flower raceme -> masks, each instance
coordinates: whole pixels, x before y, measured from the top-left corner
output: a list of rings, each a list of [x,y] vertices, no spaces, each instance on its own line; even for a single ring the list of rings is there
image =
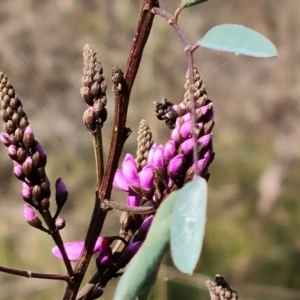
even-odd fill
[[[207,99],[205,88],[199,75],[195,68],[196,85],[198,89],[195,94],[196,100],[196,124],[198,159],[195,163],[193,160],[193,147],[195,142],[192,136],[192,129],[193,131],[191,106],[189,100],[189,91],[186,92],[184,101],[177,105],[167,102],[167,109],[165,109],[166,102],[164,98],[161,103],[155,103],[157,112],[160,113],[160,119],[166,120],[168,127],[172,128],[170,138],[165,145],[157,145],[150,140],[152,136],[146,120],[142,120],[140,124],[143,127],[139,129],[138,146],[137,156],[140,159],[134,159],[133,155],[127,153],[122,163],[122,168],[117,170],[114,177],[113,186],[118,189],[127,193],[126,202],[128,206],[137,207],[145,204],[157,207],[169,193],[180,188],[188,181],[192,179],[195,169],[203,177],[207,179],[209,178],[208,168],[213,159],[214,155],[212,144],[212,130],[214,123],[214,111],[212,102]],[[153,219],[154,215],[150,215],[140,220],[136,236],[131,241],[127,247],[129,249],[133,248],[138,250],[146,236],[148,230]],[[69,248],[73,254],[73,258],[77,258],[74,254],[75,249],[77,249],[78,258],[81,251],[83,242],[74,242],[72,250],[72,242],[66,248],[68,254]],[[138,241],[138,247],[129,246]],[[99,250],[96,246],[95,253]]]

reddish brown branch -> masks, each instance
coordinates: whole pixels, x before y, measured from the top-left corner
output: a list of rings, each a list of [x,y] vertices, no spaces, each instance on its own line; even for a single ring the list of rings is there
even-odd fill
[[[100,233],[106,216],[107,210],[101,207],[101,202],[110,198],[111,194],[113,178],[115,174],[124,143],[128,135],[128,130],[126,126],[127,113],[131,90],[139,67],[145,45],[148,39],[152,26],[154,15],[151,9],[159,6],[159,0],[144,0],[138,24],[127,62],[124,80],[121,84],[122,88],[115,94],[115,107],[113,131],[109,155],[102,182],[97,199],[96,200],[92,218],[86,238],[85,247],[81,257],[77,263],[74,271],[75,275],[72,281],[67,287],[63,300],[74,300],[91,259],[92,253],[96,240]]]

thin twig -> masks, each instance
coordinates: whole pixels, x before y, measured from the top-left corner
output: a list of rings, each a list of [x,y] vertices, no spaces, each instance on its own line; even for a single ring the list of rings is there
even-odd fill
[[[110,207],[111,208],[135,214],[142,214],[140,215],[154,213],[156,210],[157,209],[151,206],[143,207],[144,206],[136,207],[124,205],[112,200],[106,200],[104,203],[104,205],[106,205]]]
[[[24,270],[8,268],[1,266],[0,267],[0,272],[23,277],[32,278],[42,279],[57,280],[69,282],[70,278],[69,275],[63,274],[50,274],[33,272],[28,270]]]
[[[193,130],[192,131],[192,136],[194,141],[193,146],[193,159],[194,163],[198,161],[197,137],[196,130],[196,123],[195,102],[195,98],[194,94],[195,90],[194,82],[195,84],[194,74],[194,70],[193,53],[191,50],[191,46],[177,22],[179,14],[181,10],[177,9],[174,17],[170,14],[164,10],[158,7],[154,7],[152,10],[153,12],[168,21],[168,23],[172,26],[179,38],[184,48],[186,54],[186,58],[188,67],[189,77],[189,86],[191,106]],[[195,170],[194,174],[197,175],[198,171],[195,164]]]
[[[54,219],[53,219],[49,210],[47,209],[40,209],[39,211],[47,225],[51,233],[51,236],[55,243],[58,247],[62,255],[62,257],[68,273],[71,278],[74,274],[73,269],[70,261],[65,250],[63,241],[59,232],[56,228],[54,223]]]

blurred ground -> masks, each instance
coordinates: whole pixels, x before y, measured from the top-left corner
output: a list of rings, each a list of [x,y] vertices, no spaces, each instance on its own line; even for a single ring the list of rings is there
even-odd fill
[[[239,291],[243,299],[300,299],[300,205],[299,201],[300,151],[300,101],[300,18],[300,6],[297,0],[282,1],[262,0],[210,0],[183,13],[180,22],[192,44],[212,27],[222,23],[238,23],[252,28],[269,37],[278,46],[279,58],[263,60],[199,49],[195,60],[216,110],[216,124],[214,132],[215,160],[212,165],[209,186],[209,214],[204,248],[197,272],[210,276],[220,273]],[[79,94],[82,72],[82,51],[84,44],[90,43],[102,61],[108,84],[112,66],[117,65],[124,69],[139,12],[138,1],[70,0],[59,1],[15,0],[1,0],[0,13],[0,69],[7,74],[23,103],[37,138],[44,146],[48,156],[47,173],[53,183],[59,175],[65,179],[70,193],[69,201],[63,215],[68,224],[62,235],[66,240],[83,239],[89,221],[93,200],[94,178],[92,140],[82,124],[82,114],[85,106]],[[124,150],[134,152],[138,122],[144,117],[150,123],[156,142],[165,142],[170,134],[163,124],[154,118],[152,102],[165,97],[176,103],[182,100],[186,64],[181,46],[175,35],[165,22],[157,16],[132,95],[128,123],[133,132]],[[4,147],[0,147],[0,179],[1,185],[0,220],[0,265],[32,270],[39,272],[64,272],[63,265],[51,255],[50,250],[53,245],[49,237],[30,228],[24,221],[22,215],[21,184],[12,176],[11,165]],[[5,274],[0,274],[1,299],[19,300],[24,299],[60,299],[64,286],[60,283],[13,277]],[[186,299],[208,299],[207,293],[200,294],[205,277],[181,277],[176,271],[165,266],[160,278],[169,277],[168,284],[160,279],[157,285],[160,291],[153,299]],[[113,110],[113,99],[109,91],[109,118],[105,126],[104,138],[105,150],[109,148]],[[104,233],[115,234],[118,230],[118,212],[111,212]],[[171,12],[175,10],[178,1],[161,0],[161,4]],[[111,299],[115,282],[108,286],[103,299]]]

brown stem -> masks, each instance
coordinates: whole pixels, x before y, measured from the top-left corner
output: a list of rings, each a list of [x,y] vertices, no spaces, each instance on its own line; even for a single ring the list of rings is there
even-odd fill
[[[96,240],[100,233],[108,210],[101,208],[100,202],[110,198],[112,187],[113,178],[115,174],[124,144],[128,134],[126,123],[127,113],[131,90],[139,67],[144,48],[148,39],[152,26],[154,15],[150,9],[159,6],[159,0],[143,0],[143,4],[135,35],[128,58],[124,81],[124,86],[116,95],[115,100],[116,104],[115,109],[112,139],[107,163],[99,192],[99,198],[95,200],[95,205],[93,215],[85,241],[85,247],[81,256],[74,269],[75,276],[73,282],[67,286],[63,300],[74,300],[78,291],[84,275],[88,267]]]
[[[151,206],[143,207],[135,207],[124,205],[112,200],[106,200],[104,203],[104,205],[106,205],[111,208],[135,214],[147,214],[154,213],[156,210],[157,209]]]
[[[93,135],[93,144],[95,160],[96,168],[96,190],[99,191],[104,172],[104,157],[103,150],[102,137],[102,133],[101,128],[98,128],[96,132]]]
[[[69,282],[70,278],[69,275],[63,274],[49,274],[33,272],[28,270],[23,270],[8,268],[1,266],[0,267],[0,272],[23,277],[31,278],[44,279],[55,280],[59,280]]]

